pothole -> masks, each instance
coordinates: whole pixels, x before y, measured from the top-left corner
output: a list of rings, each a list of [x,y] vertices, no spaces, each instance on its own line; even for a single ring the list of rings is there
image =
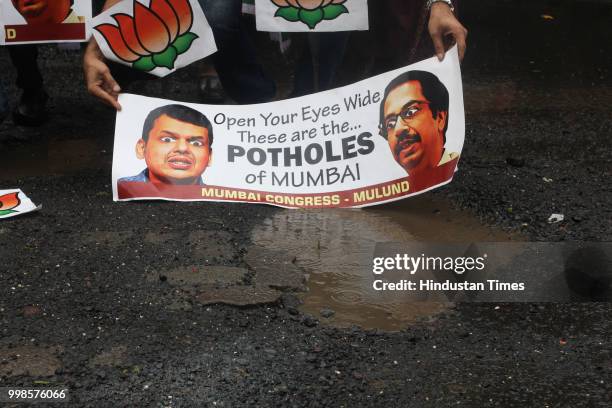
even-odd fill
[[[256,251],[266,255],[255,258],[275,257],[286,261],[272,263],[273,269],[253,266],[248,255],[246,261],[255,271],[255,279],[280,282],[281,290],[285,280],[295,276],[292,272],[298,269],[307,272],[309,276],[305,291],[299,295],[303,303],[301,310],[318,318],[322,323],[342,327],[357,325],[366,329],[399,330],[420,319],[430,319],[452,307],[451,303],[429,302],[419,301],[419,297],[407,292],[391,294],[373,290],[372,260],[376,244],[387,242],[445,242],[506,241],[514,239],[509,234],[483,226],[475,217],[451,209],[447,203],[427,197],[413,198],[389,205],[360,210],[280,211],[253,230],[252,241],[258,245]]]
[[[98,367],[120,367],[128,365],[128,353],[127,346],[122,345],[112,347],[108,350],[96,355],[90,360],[89,365],[91,368]]]
[[[62,351],[61,347],[18,346],[13,348],[0,348],[0,377],[16,377],[20,376],[39,377],[49,377],[54,375],[62,367],[62,363],[56,355]]]

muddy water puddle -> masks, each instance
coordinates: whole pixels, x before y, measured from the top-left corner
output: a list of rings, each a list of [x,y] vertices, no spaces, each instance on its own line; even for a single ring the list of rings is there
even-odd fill
[[[66,140],[51,141],[47,143],[34,143],[22,146],[4,149],[2,153],[3,161],[0,173],[0,180],[14,180],[20,177],[41,176],[47,175],[76,173],[81,170],[102,168],[110,162],[110,155],[99,144],[96,140],[86,139]]]
[[[376,291],[372,288],[373,276],[371,272],[372,260],[376,244],[383,242],[453,242],[468,243],[476,241],[501,241],[520,240],[520,238],[482,225],[474,216],[452,209],[449,204],[430,195],[426,195],[370,209],[307,211],[281,211],[253,231],[253,244],[267,249],[286,252],[295,259],[294,263],[308,273],[307,291],[300,295],[303,302],[302,311],[318,317],[321,322],[340,327],[355,325],[368,329],[399,330],[416,321],[431,318],[452,308],[452,303],[417,302],[415,297],[406,292],[389,293]]]

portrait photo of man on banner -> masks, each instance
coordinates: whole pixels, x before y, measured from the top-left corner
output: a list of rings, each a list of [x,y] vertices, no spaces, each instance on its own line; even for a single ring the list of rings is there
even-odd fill
[[[0,4],[0,19],[2,26],[2,32],[1,37],[6,44],[42,43],[57,42],[82,42],[87,40],[90,34],[90,26],[92,14],[92,2],[87,0],[2,0]]]
[[[451,177],[455,170],[459,157],[459,153],[451,152],[444,148],[449,119],[449,98],[448,91],[442,82],[434,75],[428,72],[415,70],[407,72],[397,77],[387,86],[380,107],[380,134],[388,141],[390,149],[397,163],[407,172],[409,182],[414,192],[439,183]]]
[[[135,176],[120,178],[117,183],[135,182],[150,183],[161,188],[165,185],[204,185],[202,176],[212,157],[213,132],[211,123],[206,116],[196,110],[183,105],[174,104],[160,107],[155,109],[148,114],[143,125],[142,135],[135,146],[135,152],[137,159],[144,160],[147,167]]]

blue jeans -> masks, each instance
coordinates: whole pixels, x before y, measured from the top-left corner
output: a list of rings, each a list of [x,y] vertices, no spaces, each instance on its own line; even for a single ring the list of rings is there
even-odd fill
[[[239,103],[245,104],[265,102],[271,100],[277,91],[274,81],[266,75],[258,61],[253,45],[242,23],[242,0],[198,0],[213,31],[218,50],[213,56],[214,65],[224,89],[229,96]]]

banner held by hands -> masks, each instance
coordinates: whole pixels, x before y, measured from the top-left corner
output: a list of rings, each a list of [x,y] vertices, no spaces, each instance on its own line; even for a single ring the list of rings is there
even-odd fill
[[[113,195],[115,200],[160,199],[187,201],[226,201],[264,203],[293,208],[363,207],[396,200],[430,190],[450,182],[456,170],[463,144],[465,125],[461,79],[457,49],[453,47],[443,62],[433,58],[344,87],[298,98],[256,105],[201,105],[123,94],[118,98],[124,109],[117,114],[113,163]]]

